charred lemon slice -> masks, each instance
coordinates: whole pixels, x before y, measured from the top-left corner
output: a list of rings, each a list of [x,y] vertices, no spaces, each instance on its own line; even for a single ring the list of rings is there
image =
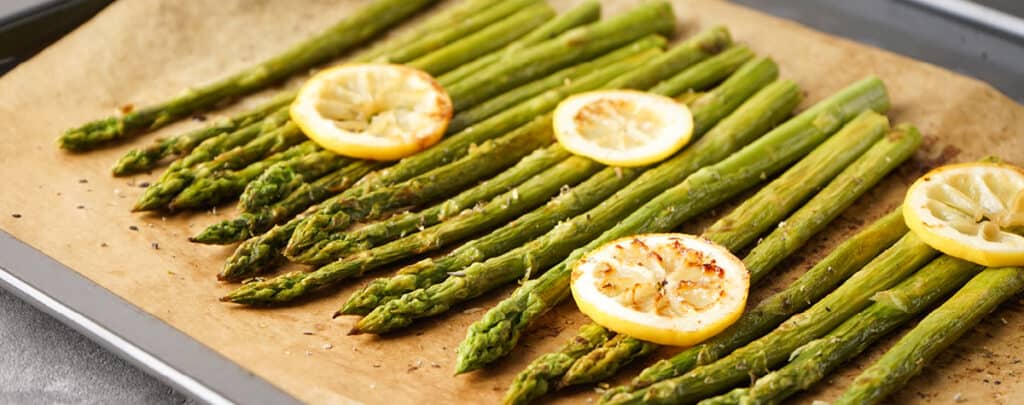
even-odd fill
[[[743,312],[749,288],[749,275],[743,263],[726,249],[703,238],[682,234],[645,234],[613,241],[589,253],[576,263],[572,273],[572,294],[580,309],[595,322],[616,332],[663,345],[690,346],[714,336],[733,323]]]
[[[384,64],[352,64],[331,68],[318,73],[303,85],[290,109],[290,117],[310,139],[326,149],[345,156],[377,160],[394,160],[414,154],[438,142],[446,130],[453,112],[452,102],[443,88],[427,73],[404,66]]]
[[[1018,234],[1024,226],[1024,170],[1014,166],[996,163],[966,163],[940,167],[926,174],[912,184],[907,194],[903,207],[904,218],[909,228],[928,245],[946,254],[989,267],[1014,266],[1024,265],[1024,238]]]
[[[689,142],[693,129],[692,114],[686,105],[668,97],[635,91],[621,90],[609,90],[583,93],[568,98],[559,104],[554,113],[553,126],[557,140],[569,151],[608,165],[619,166],[643,166],[658,162],[672,155]]]

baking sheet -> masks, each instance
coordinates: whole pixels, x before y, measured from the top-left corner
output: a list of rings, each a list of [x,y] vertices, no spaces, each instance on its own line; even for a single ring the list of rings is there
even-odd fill
[[[507,294],[507,289],[457,308],[452,315],[427,320],[399,335],[382,338],[345,336],[352,319],[330,320],[330,314],[356,285],[316,300],[277,310],[251,310],[218,303],[215,298],[232,288],[215,282],[213,276],[231,249],[188,244],[185,237],[232,214],[231,207],[204,213],[167,217],[127,213],[145,181],[154,181],[160,171],[127,179],[109,177],[109,164],[131,147],[147,143],[156,135],[88,155],[69,155],[55,149],[54,139],[61,131],[129,104],[142,105],[163,99],[185,87],[242,68],[331,23],[364,1],[308,0],[300,8],[285,0],[199,2],[117,1],[94,20],[0,80],[0,178],[5,179],[0,204],[0,228],[300,399],[315,402],[414,402],[428,397],[437,402],[496,402],[514,374],[532,358],[559,345],[585,321],[569,304],[562,306],[525,338],[520,349],[488,371],[452,378],[454,350],[468,325],[482,315],[482,311]],[[726,3],[710,1],[674,1],[682,37],[719,22],[728,25],[737,39],[779,62],[783,76],[799,83],[807,92],[807,105],[870,73],[886,81],[893,99],[892,122],[914,122],[928,139],[916,157],[844,215],[830,230],[801,252],[761,291],[777,290],[849,233],[897,204],[906,185],[926,169],[945,162],[973,160],[993,152],[1016,164],[1024,164],[1024,109],[983,83],[879,50],[829,36]],[[899,402],[950,402],[957,393],[971,401],[1005,403],[1024,395],[1019,340],[1024,334],[1024,305],[1015,299],[944,355],[894,401]],[[800,398],[805,401],[832,398],[881,347]],[[606,15],[618,13],[638,1],[603,1]],[[564,400],[579,400],[593,395],[585,388],[556,396]],[[184,122],[160,132],[167,135],[202,123]],[[574,1],[551,1],[562,9]],[[234,110],[255,103],[250,99]]]

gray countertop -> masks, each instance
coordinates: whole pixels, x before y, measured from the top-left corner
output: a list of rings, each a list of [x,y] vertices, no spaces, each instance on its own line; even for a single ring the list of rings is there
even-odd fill
[[[5,291],[0,290],[0,381],[0,403],[108,404],[165,403],[190,403],[190,399],[145,374],[101,347]],[[1016,100],[1024,102],[1024,46],[1019,40],[936,13],[916,8],[900,1],[886,0],[737,0],[736,2],[806,24],[817,29],[888,49],[915,58],[931,62],[989,82]],[[980,2],[1024,16],[1024,3],[1017,0],[984,0]]]

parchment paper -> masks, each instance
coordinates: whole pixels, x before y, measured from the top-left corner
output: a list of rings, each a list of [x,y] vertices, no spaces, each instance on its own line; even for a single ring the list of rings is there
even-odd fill
[[[355,286],[317,300],[278,310],[252,310],[219,303],[215,299],[232,287],[215,283],[214,275],[232,248],[193,246],[184,238],[232,214],[233,207],[191,215],[135,215],[128,212],[143,182],[154,181],[161,171],[120,180],[109,176],[110,164],[128,149],[200,124],[187,121],[133,142],[94,153],[76,156],[58,151],[53,141],[63,130],[109,114],[125,104],[143,105],[164,99],[191,84],[209,81],[253,63],[330,24],[364,0],[250,0],[194,1],[122,0],[113,4],[92,21],[0,80],[0,227],[306,402],[434,403],[496,403],[514,374],[534,357],[563,343],[584,320],[568,302],[550,315],[526,337],[513,355],[486,371],[453,378],[454,351],[469,324],[481,316],[483,310],[508,294],[509,288],[457,308],[449,315],[423,321],[406,333],[384,338],[346,336],[352,319],[330,320],[330,315]],[[781,288],[851,232],[897,205],[906,186],[926,169],[942,163],[973,160],[994,153],[1016,164],[1024,164],[1024,109],[985,84],[930,65],[820,33],[723,2],[675,0],[681,38],[717,22],[727,24],[737,39],[779,62],[784,77],[794,79],[807,91],[805,106],[871,73],[886,81],[893,103],[892,122],[914,122],[928,138],[918,155],[868,195],[777,273],[754,297]],[[930,366],[893,403],[951,403],[957,394],[973,403],[1015,403],[1024,397],[1021,340],[1024,336],[1024,303],[1015,298]],[[884,343],[797,399],[801,402],[834,397],[865,364],[884,351]],[[605,15],[615,14],[639,1],[605,0]],[[586,387],[553,397],[578,402],[595,395]],[[574,1],[552,1],[563,10]],[[621,374],[633,376],[643,363]],[[228,112],[255,103],[249,99]]]

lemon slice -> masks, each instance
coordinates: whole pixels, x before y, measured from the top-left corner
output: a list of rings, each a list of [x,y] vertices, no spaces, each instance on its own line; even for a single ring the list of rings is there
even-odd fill
[[[1014,266],[1024,265],[1024,237],[1009,231],[1009,229],[1019,230],[1024,224],[1024,170],[1010,165],[994,163],[968,163],[944,166],[931,171],[913,183],[908,191],[903,208],[904,218],[909,228],[928,245],[946,254],[989,267]]]
[[[749,287],[749,275],[743,263],[726,249],[703,238],[682,234],[646,234],[613,241],[589,253],[577,262],[572,273],[571,291],[579,309],[597,323],[616,332],[663,345],[690,346],[712,337],[736,321],[744,309]]]
[[[583,93],[568,98],[559,104],[554,113],[553,126],[557,140],[569,151],[608,165],[619,166],[642,166],[658,162],[672,155],[689,142],[693,129],[693,116],[686,105],[670,98],[654,94],[624,90],[609,90]]]
[[[446,129],[453,113],[452,101],[443,88],[427,73],[404,66],[384,64],[350,64],[321,71],[304,84],[290,108],[290,117],[310,139],[326,149],[345,156],[377,160],[396,160],[423,150],[439,141]]]

